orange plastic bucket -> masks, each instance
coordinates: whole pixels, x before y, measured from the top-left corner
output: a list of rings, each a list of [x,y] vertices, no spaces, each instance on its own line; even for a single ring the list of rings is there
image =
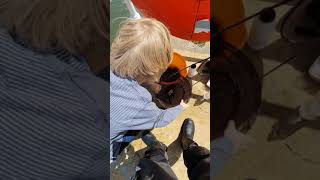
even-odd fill
[[[240,20],[241,20],[245,17],[245,13],[244,6],[242,0],[221,0],[217,1],[213,2],[215,3],[211,3],[213,18],[216,22],[218,25],[220,30],[223,28],[235,23]],[[229,30],[225,31],[222,35],[223,40],[229,43],[235,47],[239,49],[241,49],[245,44],[247,39],[247,35],[246,24],[244,23],[242,24]]]
[[[170,65],[169,64],[169,68],[177,68],[179,71],[181,77],[186,77],[188,73],[186,67],[187,67],[186,60],[179,54],[175,52],[173,54],[173,59]]]
[[[177,53],[173,53],[173,59],[167,70],[163,74],[160,80],[160,84],[165,85],[171,85],[179,83],[182,80],[180,79],[186,78],[188,73],[187,70],[187,66],[186,61],[181,55]]]

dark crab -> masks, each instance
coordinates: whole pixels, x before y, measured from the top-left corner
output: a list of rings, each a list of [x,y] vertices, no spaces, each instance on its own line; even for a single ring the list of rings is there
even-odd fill
[[[251,128],[256,119],[261,102],[261,80],[255,67],[244,53],[238,50],[229,55],[222,53],[214,58],[212,63],[210,65],[210,78],[212,83],[211,110],[211,139],[215,139],[223,135],[227,125],[230,120],[235,120],[237,129],[246,134]]]
[[[149,90],[153,97],[153,101],[156,103],[159,108],[164,109],[165,109],[179,105],[181,101],[188,102],[191,96],[192,92],[192,87],[191,80],[187,78],[183,77],[182,78],[179,74],[178,69],[172,68],[168,68],[166,72],[161,76],[160,83],[147,83],[143,84],[144,87]]]

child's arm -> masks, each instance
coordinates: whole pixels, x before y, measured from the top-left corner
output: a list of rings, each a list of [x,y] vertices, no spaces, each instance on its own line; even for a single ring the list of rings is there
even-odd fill
[[[211,142],[211,172],[213,172],[213,176],[215,177],[221,170],[228,160],[231,158],[233,149],[234,148],[232,143],[231,140],[225,137],[221,137],[223,138],[219,138]]]
[[[224,133],[224,136],[215,140],[214,139],[211,143],[211,167],[213,171],[213,176],[216,176],[223,167],[227,161],[231,158],[232,154],[233,154],[238,151],[245,148],[250,144],[254,142],[254,141],[250,136],[243,134],[239,131],[236,128],[234,120],[230,120],[228,124],[227,128]]]
[[[130,130],[144,130],[163,127],[167,126],[170,123],[177,118],[177,117],[181,112],[183,110],[183,106],[179,105],[165,110],[159,109],[154,102],[150,102],[145,105],[145,106],[141,111],[137,113],[133,120],[130,124]]]

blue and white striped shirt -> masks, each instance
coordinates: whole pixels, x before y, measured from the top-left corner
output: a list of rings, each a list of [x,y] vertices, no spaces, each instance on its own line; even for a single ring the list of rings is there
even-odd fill
[[[97,77],[90,71],[85,59],[71,54],[62,50],[43,51],[32,49],[10,35],[5,28],[0,28],[0,175],[1,179],[44,179],[48,180],[85,179],[105,179],[109,176],[108,160],[107,135],[106,110],[108,86],[107,81]]]
[[[152,102],[152,97],[148,90],[141,86],[136,81],[122,78],[117,76],[112,72],[110,72],[110,159],[114,161],[119,152],[120,143],[126,141],[131,141],[123,137],[125,133],[130,130],[149,130],[155,128],[165,127],[177,117],[183,109],[181,105],[171,108],[164,110],[158,108],[155,103]]]

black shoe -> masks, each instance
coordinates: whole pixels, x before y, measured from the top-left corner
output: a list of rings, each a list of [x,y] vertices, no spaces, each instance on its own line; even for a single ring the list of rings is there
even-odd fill
[[[191,145],[196,143],[193,140],[194,135],[195,127],[193,120],[189,118],[185,119],[181,128],[180,134],[179,134],[181,146],[183,150],[185,150]]]
[[[144,143],[151,149],[161,149],[165,151],[167,151],[167,146],[156,139],[156,138],[153,133],[149,132],[149,133],[145,135],[141,138]]]

